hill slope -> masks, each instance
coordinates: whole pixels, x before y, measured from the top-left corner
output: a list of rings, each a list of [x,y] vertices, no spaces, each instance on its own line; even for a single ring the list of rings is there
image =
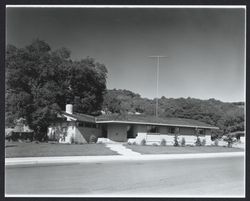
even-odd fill
[[[159,99],[159,107],[158,112],[160,117],[170,117],[187,118],[197,120],[216,126],[220,127],[220,132],[231,132],[239,130],[244,130],[244,103],[240,103],[240,108],[238,103],[225,103],[215,99],[203,100],[192,98],[165,98],[164,96]],[[112,90],[107,90],[106,94],[104,95],[103,110],[107,112],[108,111],[112,113],[140,113],[148,115],[155,115],[155,99],[142,98],[139,94],[136,94],[128,90],[120,90],[114,89]]]

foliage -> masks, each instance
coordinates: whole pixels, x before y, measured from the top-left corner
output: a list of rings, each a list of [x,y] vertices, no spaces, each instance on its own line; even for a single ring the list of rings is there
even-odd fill
[[[162,146],[166,146],[167,142],[164,138],[161,140],[160,146],[161,145]]]
[[[202,146],[205,146],[206,144],[206,139],[203,139],[201,143]]]
[[[147,140],[143,139],[140,144],[144,146],[145,144],[146,146],[146,141]]]
[[[186,144],[185,138],[183,137],[182,136],[181,145],[181,146],[185,146]]]
[[[160,117],[170,117],[185,118],[197,120],[207,123],[214,126],[218,126],[220,130],[213,133],[213,136],[219,136],[225,133],[244,130],[244,103],[225,103],[215,99],[203,100],[192,98],[167,98],[163,96],[159,100],[159,107],[158,111]],[[155,115],[155,99],[142,98],[140,95],[127,90],[122,90],[114,89],[112,90],[107,90],[104,96],[103,109],[104,111],[114,113],[134,113],[138,112],[147,115]]]
[[[71,136],[70,140],[70,144],[75,144],[76,142],[73,136]]]
[[[232,135],[226,135],[228,136],[224,136],[223,139],[225,141],[228,143],[228,147],[231,148],[232,148],[232,145],[237,141],[236,138],[231,136]]]
[[[177,133],[174,137],[174,146],[179,146],[178,136]]]
[[[89,143],[96,143],[98,139],[97,138],[95,135],[90,135],[89,139]]]
[[[214,145],[217,146],[219,145],[219,140],[217,139],[214,140]]]
[[[103,95],[106,89],[106,81],[107,71],[104,65],[94,61],[94,59],[88,57],[79,61],[72,61],[70,58],[70,51],[65,48],[58,49],[53,51],[47,42],[37,39],[25,48],[18,48],[12,45],[8,45],[6,49],[6,103],[5,107],[6,113],[6,126],[13,126],[14,120],[22,117],[26,119],[29,126],[33,129],[38,140],[42,140],[46,135],[48,125],[55,120],[57,112],[64,109],[66,103],[72,103],[76,112],[89,114],[96,113],[101,110],[103,99]]]
[[[198,135],[195,143],[196,146],[202,146],[202,144],[199,136]]]
[[[131,144],[136,145],[137,145],[136,141],[135,141]]]

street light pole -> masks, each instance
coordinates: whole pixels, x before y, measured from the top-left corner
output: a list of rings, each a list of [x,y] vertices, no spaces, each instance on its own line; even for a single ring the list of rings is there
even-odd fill
[[[159,81],[159,72],[160,58],[168,58],[165,56],[161,56],[157,55],[159,56],[147,56],[150,58],[157,58],[157,73],[156,88],[157,91],[156,96],[156,110],[155,114],[156,112],[156,117],[158,117],[158,95]]]

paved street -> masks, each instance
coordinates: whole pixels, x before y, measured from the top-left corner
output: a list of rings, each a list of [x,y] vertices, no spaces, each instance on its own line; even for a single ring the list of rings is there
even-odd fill
[[[48,165],[22,166],[6,167],[5,177],[6,191],[7,196],[16,194],[23,195],[48,195],[60,195],[101,196],[228,196],[244,196],[244,157],[228,157],[226,158],[186,159],[179,160],[143,161],[121,161],[117,162],[83,163]]]

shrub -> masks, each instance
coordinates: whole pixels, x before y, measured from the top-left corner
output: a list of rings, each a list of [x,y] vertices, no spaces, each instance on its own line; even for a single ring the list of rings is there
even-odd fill
[[[136,145],[137,145],[136,141],[135,141],[131,144]]]
[[[186,144],[185,138],[183,137],[182,136],[181,145],[181,146],[185,146]]]
[[[96,143],[97,141],[97,137],[95,135],[91,135],[89,139],[89,143]]]
[[[218,146],[219,142],[219,140],[217,139],[214,140],[214,145],[217,146]]]
[[[140,144],[144,146],[145,144],[146,146],[146,141],[147,140],[143,139]]]
[[[205,146],[206,144],[206,139],[203,139],[201,143],[202,146]]]
[[[165,139],[163,138],[161,141],[160,145],[162,146],[166,146],[167,143]]]
[[[234,142],[235,143],[237,141],[236,138],[233,137],[229,135],[224,138],[222,139],[228,143],[228,147],[231,148]]]
[[[174,146],[179,146],[178,137],[176,134],[174,137]]]
[[[132,145],[132,143],[130,142],[126,143],[129,145]]]
[[[199,137],[197,137],[197,139],[195,143],[196,146],[201,146],[201,144],[202,146],[201,141]]]
[[[74,137],[72,135],[70,138],[70,144],[74,144],[75,142]]]
[[[158,144],[156,143],[151,144],[154,146],[158,146]]]

